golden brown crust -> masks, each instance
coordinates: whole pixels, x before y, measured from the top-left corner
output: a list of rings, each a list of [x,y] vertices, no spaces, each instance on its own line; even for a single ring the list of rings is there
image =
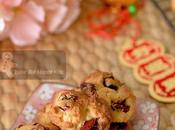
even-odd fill
[[[27,124],[29,125],[25,124],[27,125],[21,125],[17,128],[14,130],[61,130],[59,128],[53,125],[50,125],[44,126],[40,124],[36,123],[32,124]]]
[[[112,73],[108,73],[99,71],[96,71],[85,78],[81,85],[80,89],[64,90],[56,92],[51,102],[46,105],[38,112],[35,121],[39,124],[23,125],[15,130],[29,130],[33,129],[40,130],[55,130],[88,130],[92,128],[98,126],[98,130],[109,130],[112,124],[118,124],[117,128],[125,127],[121,129],[131,130],[131,124],[125,125],[131,118],[134,113],[135,109],[135,97],[129,88],[127,87],[118,80],[113,77]]]
[[[111,106],[112,114],[112,121],[115,122],[128,122],[131,118],[133,116],[135,109],[135,97],[129,88],[127,87],[118,80],[113,77],[112,73],[108,73],[99,71],[96,71],[85,78],[81,85],[82,90],[84,90],[88,92],[88,87],[90,86],[86,84],[91,84],[91,86],[95,86],[95,90],[96,90],[98,96],[106,101],[107,101],[108,105]],[[87,88],[85,87],[87,86]]]
[[[83,126],[85,121],[92,119],[98,119],[99,129],[100,130],[108,130],[109,128],[110,123],[111,119],[111,113],[109,110],[108,106],[98,99],[93,97],[94,96],[90,97],[79,89],[76,89],[72,90],[65,90],[57,92],[54,97],[51,104],[49,104],[43,109],[38,113],[38,117],[37,120],[44,125],[52,123],[61,128],[61,130],[78,130]]]

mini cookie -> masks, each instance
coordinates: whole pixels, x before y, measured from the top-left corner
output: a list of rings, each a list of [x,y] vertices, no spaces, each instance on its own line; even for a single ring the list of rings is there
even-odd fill
[[[87,130],[86,128],[90,129],[96,127],[98,128],[93,130],[108,130],[111,120],[111,114],[110,110],[107,105],[106,105],[101,101],[96,98],[90,97],[86,94],[77,89],[78,90],[66,90],[58,92],[54,97],[53,101],[52,102],[52,106],[51,110],[48,115],[52,123],[53,123],[61,128],[61,130],[78,130],[76,129]]]
[[[53,125],[45,126],[42,125],[37,123],[32,124],[30,125],[31,124],[27,125],[21,125],[17,128],[14,130],[61,130],[59,128]]]
[[[88,76],[82,83],[81,86],[82,90],[90,94],[91,90],[93,90],[92,95],[96,90],[96,93],[99,97],[100,98],[106,101],[111,108],[112,114],[112,122],[128,122],[129,119],[133,116],[135,109],[135,97],[128,87],[127,87],[118,80],[114,78],[112,74],[98,71],[96,71]]]
[[[164,55],[163,54],[156,56],[152,56],[148,58],[147,59],[142,61],[137,65],[134,68],[134,75],[138,81],[139,81],[143,83],[148,83],[152,82],[155,77],[164,73],[169,70],[173,69],[174,71],[175,67],[175,64],[174,57],[173,57],[169,55]]]
[[[167,72],[163,74],[158,76],[154,82],[150,84],[149,88],[149,92],[151,96],[161,102],[167,102],[165,103],[175,102],[175,71],[174,71],[170,70],[172,71],[167,71]]]
[[[132,41],[127,41],[124,45],[119,55],[119,59],[121,62],[123,64],[130,67],[133,67],[141,61],[147,58],[148,58],[153,55],[158,55],[164,53],[164,46],[163,48],[162,44],[152,41],[148,40],[140,40],[135,43],[137,44],[132,44]]]

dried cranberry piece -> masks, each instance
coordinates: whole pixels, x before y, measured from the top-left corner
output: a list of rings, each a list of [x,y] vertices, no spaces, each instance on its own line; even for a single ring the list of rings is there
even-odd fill
[[[121,122],[113,122],[112,124],[111,122],[110,129],[111,130],[125,130],[127,126],[127,123]]]
[[[33,125],[38,125],[37,128],[33,128],[32,130],[51,130],[47,127],[44,127],[43,125],[36,123]]]
[[[66,110],[70,109],[70,106],[66,106],[62,107],[59,106],[55,108],[56,113],[58,108],[59,109],[63,111],[68,111]]]
[[[75,102],[77,99],[78,101],[78,96],[72,95],[69,96],[65,95],[60,99],[63,100],[73,100]]]
[[[107,87],[111,89],[112,89],[117,91],[118,89],[118,87],[114,85],[111,85]]]
[[[67,99],[69,100],[73,100],[74,102],[78,100],[78,96],[72,95]]]
[[[45,130],[51,130],[47,127],[43,127],[44,129]],[[38,128],[39,130],[41,129],[39,128]]]
[[[22,125],[20,125],[16,128],[20,128],[25,125],[20,124]]]
[[[85,121],[84,125],[82,126],[80,130],[99,130],[99,128],[98,119],[90,119],[92,120]]]
[[[121,100],[123,101],[116,101],[118,102],[112,101],[111,102],[111,106],[112,110],[115,110],[113,111],[118,110],[126,113],[127,112],[128,112],[130,108],[127,104],[126,106],[126,100]]]
[[[45,127],[44,130],[51,130],[49,128]]]
[[[96,93],[96,86],[94,84],[90,83],[84,83],[86,82],[83,83],[80,85],[81,89],[86,91],[87,93],[91,95],[95,95]]]
[[[96,121],[96,122],[92,128],[89,130],[99,130],[98,121]]]
[[[113,76],[105,78],[104,77],[103,84],[105,87],[118,91],[116,90],[118,90],[118,86],[113,84],[108,85],[107,83],[107,79],[110,79],[115,80]]]

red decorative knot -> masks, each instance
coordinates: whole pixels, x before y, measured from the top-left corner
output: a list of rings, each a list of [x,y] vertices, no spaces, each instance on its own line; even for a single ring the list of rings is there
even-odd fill
[[[130,7],[130,11],[132,9],[130,5],[129,7],[124,9],[119,12],[113,13],[111,13],[111,11],[109,7],[104,7],[106,8],[99,9],[93,12],[87,17],[87,21],[88,25],[90,31],[87,34],[88,37],[94,37],[96,36],[101,37],[107,39],[111,39],[119,35],[126,26],[130,25],[134,27],[135,29],[134,28],[135,33],[133,37],[132,35],[133,45],[136,42],[138,37],[139,37],[141,32],[141,28],[139,22],[134,19],[133,17],[133,13],[130,12],[128,8]],[[107,22],[108,23],[95,23],[95,19],[99,20],[104,18],[109,19],[110,16],[114,17],[113,18],[112,20]],[[136,7],[138,9],[142,8],[144,4],[143,3],[145,2],[140,2],[140,4],[132,6],[132,7]]]

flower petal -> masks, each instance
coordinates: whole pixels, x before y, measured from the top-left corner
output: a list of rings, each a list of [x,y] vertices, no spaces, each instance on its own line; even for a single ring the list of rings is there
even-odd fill
[[[4,31],[6,24],[5,26],[5,22],[3,18],[0,18],[0,33]]]
[[[37,20],[41,22],[43,22],[45,18],[45,13],[43,8],[35,3],[36,2],[30,1],[25,5],[24,6],[24,10],[30,15]]]
[[[1,0],[5,5],[13,7],[18,6],[22,3],[23,0]]]
[[[31,17],[23,13],[19,13],[21,14],[17,14],[11,26],[11,30],[9,32],[9,36],[14,43],[15,44],[21,46],[29,45],[32,44],[38,40],[40,36],[41,28]]]
[[[36,2],[37,3],[42,6],[46,9],[54,9],[55,8],[55,4],[56,6],[59,2],[56,0],[35,0]]]
[[[49,12],[47,16],[48,16],[47,19],[47,27],[49,32],[54,32],[57,28],[62,22],[65,17],[68,10],[66,6],[64,5],[58,5],[60,6],[56,9],[58,10],[51,11]]]
[[[64,20],[59,27],[58,26],[57,32],[63,32],[64,31],[76,20],[80,13],[80,0],[76,1],[78,0],[69,0],[68,3],[68,9],[69,9],[67,14]]]

